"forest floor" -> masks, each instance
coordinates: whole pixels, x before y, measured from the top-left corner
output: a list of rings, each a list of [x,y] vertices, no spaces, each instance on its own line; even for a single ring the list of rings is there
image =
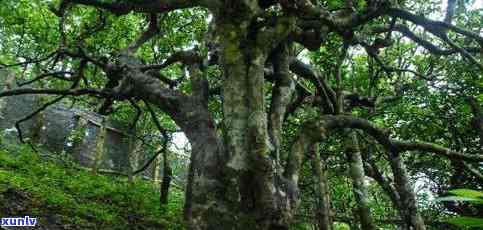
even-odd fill
[[[158,185],[142,179],[135,179],[131,184],[124,178],[101,175],[94,175],[90,172],[74,166],[71,161],[64,159],[60,160],[52,154],[45,155],[34,151],[28,146],[19,146],[12,148],[0,143],[0,218],[11,217],[24,217],[37,218],[37,227],[20,229],[40,229],[44,230],[71,229],[120,229],[183,229],[182,218],[183,197],[181,191],[172,190],[170,194],[170,203],[164,206],[160,207]]]

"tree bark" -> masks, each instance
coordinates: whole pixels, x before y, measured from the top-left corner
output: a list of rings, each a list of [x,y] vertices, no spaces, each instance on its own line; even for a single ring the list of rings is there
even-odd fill
[[[348,160],[350,164],[350,176],[352,180],[353,188],[353,192],[358,206],[357,213],[358,214],[362,230],[373,230],[377,229],[375,225],[374,221],[371,215],[371,211],[369,205],[369,197],[367,187],[365,183],[365,175],[363,163],[361,153],[359,146],[357,135],[354,131],[349,131],[347,136],[346,145],[346,155]]]
[[[169,190],[171,181],[172,179],[172,170],[169,163],[168,154],[168,150],[163,151],[163,178],[161,183],[160,192],[160,201],[161,205],[169,203],[168,202]]]
[[[401,205],[400,212],[403,219],[405,223],[405,229],[426,230],[425,224],[423,220],[418,211],[416,195],[409,181],[408,174],[405,166],[402,160],[399,152],[390,152],[390,163],[394,178],[395,186],[400,197]]]
[[[249,36],[247,28],[229,23],[222,25],[222,56],[225,79],[223,83],[223,108],[225,131],[225,136],[227,140],[227,149],[230,155],[228,166],[237,177],[240,206],[242,222],[245,227],[250,226],[257,229],[268,229],[273,222],[278,222],[275,204],[273,185],[275,177],[274,173],[274,166],[270,158],[268,146],[267,121],[265,112],[264,89],[264,64],[268,54],[256,46],[251,47],[250,51],[241,49],[241,41]]]
[[[226,144],[222,165],[226,166],[223,171],[224,179],[224,190],[220,193],[223,197],[214,203],[225,203],[224,209],[219,212],[210,212],[209,216],[205,215],[197,225],[189,224],[194,229],[212,229],[222,225],[224,229],[242,229],[246,228],[263,229],[288,229],[293,207],[289,201],[294,199],[293,186],[288,185],[276,170],[276,165],[271,156],[265,107],[264,78],[264,67],[270,50],[263,41],[264,37],[256,32],[249,31],[250,21],[220,21],[218,23],[218,36],[221,46],[221,59],[224,72],[223,91],[224,139]],[[234,8],[242,6],[240,12],[247,9],[256,11],[256,2],[244,1]],[[195,200],[193,195],[190,202],[193,206],[200,202]],[[243,17],[252,17],[252,11],[247,11]],[[197,220],[193,210],[189,219]],[[191,174],[191,181],[201,181]],[[220,164],[213,164],[215,168],[220,169]],[[223,219],[227,219],[225,224],[219,224]],[[188,190],[194,194],[194,186]],[[192,171],[196,171],[197,166],[193,166]],[[194,145],[193,150],[198,149]],[[212,178],[220,178],[219,175]],[[198,163],[195,158],[194,164]]]
[[[236,217],[230,214],[232,207],[228,199],[230,187],[225,180],[228,176],[225,169],[226,159],[223,147],[216,133],[212,119],[206,108],[197,106],[195,111],[187,110],[180,114],[191,114],[193,115],[185,119],[180,118],[176,120],[186,135],[191,145],[192,150],[190,160],[190,166],[186,191],[185,212],[185,217],[188,222],[188,229],[217,229],[213,226],[230,226],[235,223]]]
[[[312,169],[316,182],[314,186],[315,188],[315,196],[316,200],[314,210],[315,208],[315,217],[317,224],[319,230],[329,230],[333,229],[333,224],[331,216],[330,197],[328,188],[328,184],[326,172],[326,168],[325,161],[321,159],[317,144],[313,144],[311,148],[309,153],[312,157]]]

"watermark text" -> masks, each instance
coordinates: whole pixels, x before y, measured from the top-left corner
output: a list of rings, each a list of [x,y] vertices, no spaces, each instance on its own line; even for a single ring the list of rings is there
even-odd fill
[[[12,217],[2,218],[1,221],[1,226],[4,227],[13,227],[32,226],[36,226],[37,222],[37,218],[32,218],[28,216],[24,216],[26,217]]]

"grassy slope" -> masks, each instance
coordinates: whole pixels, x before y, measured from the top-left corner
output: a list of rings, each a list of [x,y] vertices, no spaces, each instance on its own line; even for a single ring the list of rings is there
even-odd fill
[[[13,216],[24,216],[39,217],[40,226],[44,225],[46,229],[182,229],[181,219],[182,209],[182,193],[176,190],[170,193],[170,203],[166,206],[161,208],[159,204],[159,194],[154,184],[142,180],[138,180],[131,184],[124,179],[99,175],[95,176],[86,171],[55,163],[51,160],[47,160],[32,151],[27,147],[20,147],[15,154],[8,152],[0,147],[0,217]]]

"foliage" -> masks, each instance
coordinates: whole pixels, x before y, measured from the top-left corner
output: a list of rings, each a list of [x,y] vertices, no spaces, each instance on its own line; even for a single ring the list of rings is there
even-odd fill
[[[23,145],[16,151],[0,150],[0,204],[0,210],[6,210],[2,205],[7,205],[15,202],[15,200],[5,200],[2,196],[2,192],[12,188],[29,194],[30,206],[26,209],[32,211],[31,215],[39,217],[41,222],[48,216],[53,215],[59,217],[63,225],[69,225],[79,229],[131,229],[129,226],[136,225],[138,229],[150,229],[154,228],[173,229],[184,229],[180,216],[182,216],[183,196],[181,191],[172,188],[169,202],[166,206],[160,207],[158,188],[156,184],[138,178],[132,183],[128,183],[126,179],[92,174],[85,170],[73,168],[72,166],[61,165],[53,160],[40,155],[32,151],[29,146]]]
[[[438,201],[447,201],[466,202],[475,203],[473,204],[483,206],[483,192],[469,189],[455,189],[447,192],[454,195],[453,196],[449,196],[438,198]],[[448,220],[447,222],[461,227],[476,228],[483,228],[483,218],[469,217],[461,216],[459,217],[455,217]]]

